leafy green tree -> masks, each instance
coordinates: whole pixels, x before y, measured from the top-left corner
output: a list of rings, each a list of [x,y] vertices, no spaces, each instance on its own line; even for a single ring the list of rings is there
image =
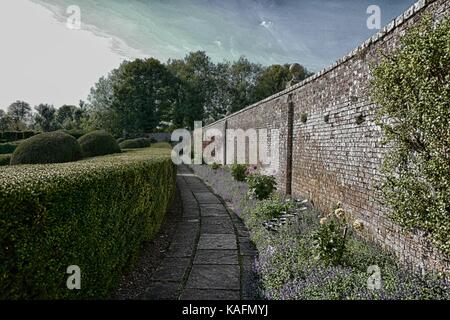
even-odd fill
[[[214,80],[215,66],[209,57],[202,51],[189,53],[183,60],[169,60],[167,64],[169,69],[174,75],[180,79],[183,92],[182,103],[177,110],[177,124],[187,127],[192,128],[194,121],[202,121],[205,117],[205,112],[210,107],[216,91],[216,84]]]
[[[7,112],[9,116],[12,120],[14,125],[15,130],[20,130],[25,128],[27,122],[30,118],[32,113],[32,110],[30,106],[27,102],[21,101],[18,100],[10,105]]]
[[[240,110],[250,105],[254,102],[256,102],[253,97],[253,93],[257,83],[258,75],[263,71],[263,67],[261,65],[252,63],[245,57],[241,57],[230,66],[229,73],[229,84],[228,88],[229,92],[229,105],[227,111],[229,114]]]
[[[159,126],[163,115],[167,114],[169,109],[177,102],[176,83],[177,81],[173,74],[162,64],[156,59],[151,58],[146,60],[138,59],[125,65],[119,80],[113,87],[113,98],[112,107],[114,111],[118,116],[118,120],[119,128],[128,133],[135,133],[152,132]]]
[[[431,18],[427,17],[419,26],[412,29],[402,38],[400,48],[380,63],[373,71],[372,94],[373,99],[379,106],[378,122],[381,126],[385,141],[390,149],[385,155],[383,166],[384,179],[381,188],[386,204],[391,207],[393,219],[408,230],[418,229],[423,231],[442,252],[450,255],[450,171],[450,85],[450,22],[448,18],[434,26]]]
[[[3,132],[10,129],[12,123],[12,119],[9,116],[5,111],[0,109],[0,130]]]
[[[56,110],[53,106],[46,104],[41,104],[37,106],[36,105],[35,109],[37,113],[34,118],[35,122],[42,131],[47,132],[56,130],[58,127],[58,123],[57,123],[55,118]]]
[[[88,99],[87,110],[88,116],[87,127],[94,129],[102,129],[117,134],[117,135],[122,134],[118,122],[119,116],[113,108],[114,92],[114,87],[119,81],[125,67],[129,62],[125,60],[118,68],[113,70],[105,77],[101,77],[91,90]]]

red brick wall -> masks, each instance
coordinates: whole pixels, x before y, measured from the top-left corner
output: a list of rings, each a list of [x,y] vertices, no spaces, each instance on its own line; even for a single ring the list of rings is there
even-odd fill
[[[396,253],[399,259],[416,267],[429,269],[450,270],[449,258],[441,255],[419,233],[405,233],[387,218],[388,209],[383,205],[375,188],[380,179],[379,167],[382,162],[384,152],[389,152],[380,144],[380,130],[373,121],[377,106],[370,102],[368,91],[370,76],[369,64],[379,62],[379,51],[386,54],[398,47],[398,40],[410,26],[416,24],[424,13],[431,13],[437,21],[450,10],[450,0],[429,0],[419,2],[373,37],[349,54],[311,78],[303,82],[213,124],[207,127],[223,128],[226,120],[228,128],[255,129],[263,128],[270,129],[275,128],[280,130],[280,154],[281,166],[277,178],[280,190],[284,193],[287,184],[291,183],[293,196],[307,197],[318,209],[327,210],[338,202],[356,218],[364,220],[366,224],[367,236]],[[288,98],[293,100],[293,120],[292,181],[286,181],[287,170]],[[357,118],[360,114],[365,119],[361,124],[357,124]],[[301,122],[302,114],[307,114],[307,123]]]

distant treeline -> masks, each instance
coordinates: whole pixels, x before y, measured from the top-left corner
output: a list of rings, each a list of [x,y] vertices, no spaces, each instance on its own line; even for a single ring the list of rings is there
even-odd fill
[[[80,129],[104,129],[117,135],[121,135],[160,131],[169,131],[176,128],[192,128],[194,121],[212,122],[265,98],[284,89],[287,83],[292,77],[289,71],[290,64],[266,66],[254,63],[243,57],[234,62],[225,61],[215,64],[202,50],[188,54],[184,59],[170,60],[164,63],[152,58],[124,62],[105,77],[101,77],[91,90],[87,103],[80,101],[79,106],[63,106],[58,109],[48,104],[37,105],[33,114],[30,105],[22,101],[18,101],[9,106],[7,114],[0,110],[0,131],[29,129],[45,131]],[[307,78],[311,73],[304,68],[299,79]]]

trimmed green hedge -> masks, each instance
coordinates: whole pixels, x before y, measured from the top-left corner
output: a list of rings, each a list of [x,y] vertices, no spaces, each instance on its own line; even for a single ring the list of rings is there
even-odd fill
[[[89,133],[83,136],[78,139],[79,144],[80,144],[83,157],[92,157],[112,154],[122,152],[117,142],[111,134],[103,130],[98,130]]]
[[[0,140],[7,142],[10,142],[20,140],[27,139],[39,133],[40,132],[30,131],[7,131],[3,132],[0,132]]]
[[[11,154],[0,154],[0,166],[6,166],[10,164]]]
[[[175,188],[176,170],[171,160],[169,151],[144,149],[120,154],[94,158],[65,164],[11,166],[0,169],[0,299],[60,299],[105,298],[116,288],[122,272],[134,262],[143,242],[151,240],[158,231],[174,193]],[[81,270],[81,290],[67,290],[66,283],[68,276],[65,271],[69,265],[78,265]]]
[[[63,132],[57,132],[52,132],[42,133],[25,140],[17,147],[12,155],[11,162],[12,165],[21,164],[36,164],[57,163],[61,163],[75,161],[81,159],[81,150],[77,140],[73,137]]]

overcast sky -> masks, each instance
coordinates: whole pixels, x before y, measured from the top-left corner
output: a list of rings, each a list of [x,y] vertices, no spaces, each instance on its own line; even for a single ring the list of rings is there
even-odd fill
[[[164,61],[170,58],[182,58],[188,51],[204,50],[216,61],[237,59],[241,55],[247,56],[250,60],[267,65],[275,63],[301,63],[313,71],[318,71],[353,49],[376,31],[367,29],[367,7],[374,3],[381,8],[383,26],[415,2],[411,0],[214,0],[44,0],[0,0],[0,108],[4,109],[15,100],[24,100],[33,105],[45,102],[59,106],[63,104],[74,104],[87,97],[90,88],[100,77],[119,65],[123,59],[152,56]],[[66,27],[67,14],[66,10],[69,5],[77,5],[81,10],[82,30],[71,30]]]

